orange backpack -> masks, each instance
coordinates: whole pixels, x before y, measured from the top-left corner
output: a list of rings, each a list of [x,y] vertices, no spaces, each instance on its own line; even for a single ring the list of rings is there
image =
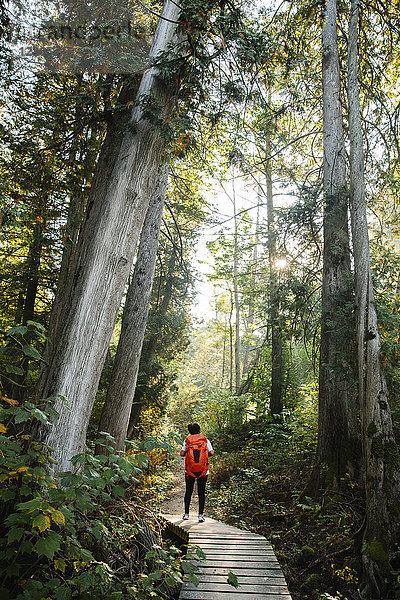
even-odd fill
[[[206,475],[209,467],[207,444],[207,438],[201,434],[189,435],[186,440],[185,467],[185,474],[197,477],[201,477]]]

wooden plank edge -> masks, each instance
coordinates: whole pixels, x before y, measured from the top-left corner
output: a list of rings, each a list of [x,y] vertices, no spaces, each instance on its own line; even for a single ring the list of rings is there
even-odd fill
[[[233,588],[233,591],[228,593],[224,592],[199,592],[188,590],[186,591],[182,590],[178,600],[292,600],[290,593],[284,594],[279,593],[271,595],[272,594],[254,593],[245,593],[239,592]]]
[[[162,517],[162,521],[164,525],[165,529],[167,529],[179,537],[184,542],[187,544],[189,543],[189,535],[187,531],[186,531],[178,525],[170,521],[164,517]]]

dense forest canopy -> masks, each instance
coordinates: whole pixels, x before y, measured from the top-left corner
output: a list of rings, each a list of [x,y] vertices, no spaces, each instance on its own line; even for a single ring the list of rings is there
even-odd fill
[[[399,3],[376,0],[254,2],[247,0],[146,2],[44,6],[20,2],[1,3],[0,238],[0,483],[0,596],[12,599],[176,599],[184,570],[196,581],[188,559],[159,539],[158,502],[170,482],[170,460],[185,435],[187,423],[200,422],[217,449],[211,476],[210,513],[272,539],[295,600],[397,598],[400,593],[400,384],[399,35]]]

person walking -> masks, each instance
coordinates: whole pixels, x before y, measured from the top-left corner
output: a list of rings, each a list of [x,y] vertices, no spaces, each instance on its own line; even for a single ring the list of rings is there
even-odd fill
[[[189,436],[186,439],[180,452],[180,456],[185,457],[185,481],[186,489],[184,499],[184,507],[185,512],[182,519],[189,519],[189,511],[190,503],[195,483],[197,480],[197,486],[199,501],[199,512],[198,519],[200,523],[205,521],[203,514],[205,502],[205,494],[206,484],[209,472],[209,466],[208,457],[213,455],[214,451],[210,441],[205,436],[200,433],[200,425],[196,423],[188,425]]]

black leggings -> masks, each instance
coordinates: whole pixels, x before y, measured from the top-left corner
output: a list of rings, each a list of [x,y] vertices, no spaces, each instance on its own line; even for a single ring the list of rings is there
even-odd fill
[[[199,514],[203,513],[205,502],[205,493],[206,483],[208,476],[196,477],[189,475],[185,475],[186,490],[184,499],[185,509],[185,513],[188,514],[189,510],[190,503],[196,479],[197,479],[197,486],[199,501]]]

